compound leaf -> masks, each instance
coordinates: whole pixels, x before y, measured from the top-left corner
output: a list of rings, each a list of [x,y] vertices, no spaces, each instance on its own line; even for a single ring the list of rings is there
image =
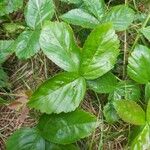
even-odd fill
[[[28,26],[34,29],[39,26],[42,27],[43,22],[46,20],[52,19],[53,15],[54,15],[55,9],[54,5],[53,0],[29,0],[25,13],[25,19]]]
[[[113,24],[114,29],[118,31],[122,31],[127,29],[132,23],[134,19],[134,11],[130,8],[128,6],[122,5],[117,5],[119,6],[115,6],[111,8],[109,12],[104,15],[102,19],[102,22],[112,22]]]
[[[144,84],[148,83],[150,80],[150,69],[146,68],[149,66],[150,66],[150,49],[145,46],[139,45],[137,45],[134,50],[131,54],[131,55],[128,60],[128,75],[134,80],[139,83]]]
[[[105,4],[104,0],[83,0],[83,1],[85,5],[89,11],[91,13],[97,18],[101,18],[102,16],[105,12]]]
[[[79,68],[80,60],[80,50],[78,46],[76,45],[72,29],[71,30],[70,26],[65,23],[53,22],[49,22],[43,27],[42,32],[40,38],[40,44],[43,51],[46,56],[50,59],[56,64],[63,69],[70,72],[78,72]]]
[[[103,75],[109,71],[113,68],[116,61],[117,57],[119,54],[119,41],[117,36],[115,33],[115,32],[112,27],[112,24],[108,23],[106,24],[100,25],[95,28],[88,37],[83,47],[83,50],[81,63],[81,72],[85,78],[90,80],[95,79]]]
[[[114,74],[113,76],[113,74],[109,72],[109,73],[106,74],[101,77],[94,80],[88,80],[87,83],[88,87],[92,90],[98,93],[108,93],[113,92],[117,85],[117,80],[115,76]]]
[[[41,118],[39,122],[38,127],[40,131],[42,136],[49,141],[54,143],[63,144],[67,144],[75,142],[82,138],[89,136],[99,124],[97,121],[96,117],[82,110],[76,110],[76,111],[65,114],[66,113],[62,113],[58,115],[54,114],[52,115],[45,115],[41,116]]]
[[[82,0],[62,0],[60,1],[65,2],[71,4],[81,4],[82,2]]]
[[[86,90],[86,86],[85,79],[82,77],[80,77],[74,73],[61,73],[52,78],[48,80],[39,87],[32,96],[29,102],[29,106],[32,108],[34,108],[40,110],[41,112],[49,114],[54,113],[69,112],[74,110],[78,107],[80,103],[83,99]]]
[[[114,101],[113,103],[116,110],[121,119],[126,122],[136,125],[144,125],[146,123],[145,118],[145,113],[141,107],[134,101],[128,100],[121,100],[117,101]]]
[[[15,51],[16,55],[19,59],[26,59],[30,58],[40,50],[39,40],[40,34],[40,30],[36,30],[32,31],[27,30],[23,32],[22,32],[16,40],[9,48],[13,51]]]
[[[99,23],[99,22],[95,17],[84,10],[82,9],[73,9],[68,12],[62,15],[61,18],[62,19],[68,23],[71,24],[81,26],[85,28],[92,28],[96,27]]]

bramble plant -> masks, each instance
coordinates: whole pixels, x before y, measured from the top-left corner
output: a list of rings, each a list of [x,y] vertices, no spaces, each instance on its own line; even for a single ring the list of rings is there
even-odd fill
[[[79,150],[78,141],[91,135],[95,132],[98,127],[101,131],[100,136],[100,142],[97,149],[103,149],[103,115],[107,124],[119,123],[121,118],[125,122],[134,126],[132,132],[128,131],[128,142],[125,147],[134,150],[143,150],[150,149],[150,79],[150,51],[149,47],[150,35],[150,23],[149,2],[146,2],[148,8],[145,14],[141,13],[136,2],[132,2],[125,1],[124,5],[122,2],[107,2],[103,0],[61,0],[57,2],[68,4],[67,6],[71,6],[71,10],[65,9],[59,12],[59,6],[56,1],[50,0],[29,0],[26,2],[22,0],[2,0],[0,3],[0,17],[4,23],[2,29],[7,36],[0,41],[0,91],[11,86],[8,82],[8,77],[4,70],[5,63],[10,56],[14,53],[18,59],[27,61],[39,53],[43,54],[51,61],[60,68],[60,71],[42,83],[31,95],[26,105],[39,116],[36,126],[30,128],[28,127],[19,129],[12,134],[7,140],[6,145],[6,150]],[[84,110],[81,105],[88,90],[91,90],[98,101],[98,105],[99,113],[97,117]],[[9,15],[21,10],[25,18],[21,23],[12,20],[11,15]],[[0,105],[6,102],[1,95],[0,100]],[[93,142],[92,136],[92,142],[86,149],[92,150]],[[104,102],[100,96],[104,93],[106,101]],[[80,43],[80,38],[84,41]],[[81,38],[87,39],[85,41]]]

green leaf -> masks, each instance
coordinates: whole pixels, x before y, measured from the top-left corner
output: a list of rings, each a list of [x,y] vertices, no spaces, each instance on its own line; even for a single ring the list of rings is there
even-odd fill
[[[88,136],[95,130],[99,123],[97,121],[96,117],[95,117],[84,111],[80,110],[76,110],[76,111],[65,114],[66,113],[62,113],[58,115],[45,115],[41,116],[41,118],[39,122],[38,127],[41,132],[41,135],[46,139],[51,142],[61,144],[67,144],[75,142],[79,140]]]
[[[8,87],[9,86],[8,81],[8,76],[7,75],[1,67],[0,69],[0,88]]]
[[[146,39],[150,41],[150,26],[143,28],[140,30],[143,35],[144,35]]]
[[[48,142],[49,141],[45,141],[45,140],[40,134],[37,128],[24,128],[16,131],[9,137],[6,144],[7,150],[79,150],[73,145],[69,145],[63,146],[65,145],[60,145]]]
[[[12,45],[10,44],[13,44],[14,41],[12,40],[0,40],[0,64],[4,62],[12,53],[14,51],[12,51],[8,48]]]
[[[103,114],[104,112],[104,116],[106,120],[108,123],[112,123],[117,122],[119,118],[117,114],[115,108],[114,110],[114,106],[110,103],[108,102],[104,107]]]
[[[80,77],[74,73],[65,73],[67,72],[56,75],[55,77],[54,77],[48,80],[39,87],[32,96],[29,102],[29,106],[32,108],[34,108],[40,110],[41,112],[49,114],[54,113],[69,112],[74,110],[78,107],[80,103],[83,99],[85,94],[86,89],[86,85],[85,80],[83,77]]]
[[[111,101],[126,99],[134,101],[139,101],[141,96],[140,87],[135,83],[131,81],[122,81],[118,83],[118,84],[112,93],[111,92],[108,99]]]
[[[40,35],[40,30],[36,30],[32,31],[27,30],[23,32],[19,35],[19,36],[14,43],[14,44],[11,45],[10,49],[14,51],[15,51],[16,55],[19,59],[26,59],[30,58],[37,53],[40,49],[39,39]]]
[[[65,23],[61,22],[62,23],[56,22],[50,22],[46,23],[42,30],[42,32],[40,38],[40,44],[43,51],[46,56],[50,59],[56,64],[63,69],[70,72],[78,72],[79,68],[80,60],[80,50],[75,41],[72,29],[71,30],[70,26]]]
[[[53,0],[29,0],[25,13],[25,19],[28,26],[35,29],[35,28],[39,26],[42,27],[42,25],[45,20],[49,20],[52,19],[53,15],[54,15],[55,9],[54,5]]]
[[[80,150],[78,148],[71,144],[69,145],[60,145],[48,142],[46,142],[46,145],[44,150]]]
[[[143,126],[141,131],[140,129],[140,131],[133,141],[132,142],[130,148],[132,150],[146,150],[150,149],[150,144],[149,146],[150,138],[150,129],[148,124],[147,123],[144,127]]]
[[[114,29],[118,31],[122,31],[127,29],[132,23],[134,19],[134,11],[130,8],[128,6],[122,5],[117,5],[119,6],[115,6],[111,8],[109,12],[104,15],[102,19],[102,22],[112,22],[113,24]]]
[[[81,4],[82,2],[82,0],[62,0],[60,1],[65,2],[71,4]]]
[[[95,17],[84,10],[82,9],[73,9],[68,12],[62,15],[61,18],[62,20],[70,24],[81,26],[84,28],[91,28],[91,29],[96,27],[99,23],[99,22]]]
[[[103,75],[109,71],[113,68],[116,61],[117,57],[119,54],[119,41],[117,36],[112,28],[112,24],[108,23],[106,24],[100,25],[95,28],[88,37],[83,47],[82,61],[81,67],[81,71],[83,75],[85,78],[90,80],[95,79]]]
[[[123,100],[119,101],[114,101],[113,103],[116,110],[121,119],[126,122],[136,125],[144,125],[146,123],[145,118],[145,113],[141,107],[134,101],[128,100]]]
[[[83,0],[83,1],[85,5],[91,14],[92,13],[95,17],[100,19],[105,12],[105,4],[104,0]]]
[[[113,74],[109,72],[109,73],[106,74],[101,77],[94,80],[88,80],[87,83],[88,87],[92,90],[98,93],[108,93],[113,92],[117,85],[117,80],[115,76],[114,74],[113,76]]]
[[[150,125],[150,101],[149,99],[147,106],[146,115],[146,119],[149,125]]]
[[[147,103],[150,99],[150,82],[148,82],[145,86],[145,100]]]
[[[21,8],[22,8],[23,4],[23,0],[1,0],[0,5],[0,16],[2,16],[6,14],[13,13],[11,12],[16,11]]]
[[[139,83],[144,84],[148,83],[150,80],[150,70],[146,67],[150,66],[150,49],[145,46],[139,45],[137,45],[134,50],[131,54],[131,55],[128,60],[128,75],[134,80]]]
[[[39,130],[27,128],[23,128],[25,129],[21,129],[13,133],[8,139],[6,144],[7,150],[45,150],[45,141],[40,135],[38,131]]]

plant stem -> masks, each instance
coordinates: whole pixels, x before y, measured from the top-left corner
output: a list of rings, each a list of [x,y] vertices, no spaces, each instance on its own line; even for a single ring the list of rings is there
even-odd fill
[[[132,52],[140,38],[140,34],[139,31],[135,39],[135,40],[131,49],[131,53]],[[150,12],[142,25],[142,27],[140,28],[144,28],[147,24],[150,18]]]

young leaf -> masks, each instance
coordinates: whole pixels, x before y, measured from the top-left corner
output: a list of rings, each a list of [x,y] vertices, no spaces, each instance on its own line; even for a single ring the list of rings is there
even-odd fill
[[[81,67],[81,71],[83,75],[85,78],[90,80],[95,79],[103,75],[112,69],[116,61],[117,57],[119,54],[119,41],[115,32],[112,28],[112,24],[108,23],[106,24],[100,25],[95,28],[91,33],[87,39],[83,47],[82,62]]]
[[[15,51],[16,54],[19,59],[26,59],[30,58],[40,50],[39,40],[40,34],[40,30],[36,30],[32,31],[27,30],[23,32],[22,32],[16,40],[9,48],[10,50]]]
[[[89,11],[91,13],[97,18],[101,19],[102,16],[105,12],[105,4],[104,0],[83,0],[83,1],[85,5]]]
[[[128,100],[121,100],[117,101],[114,101],[113,103],[116,110],[121,119],[126,122],[136,125],[144,125],[146,123],[145,118],[145,113],[141,107],[134,101]]]
[[[147,124],[143,127],[142,128],[142,129],[135,138],[132,142],[130,148],[132,150],[146,150],[150,149],[149,140],[150,142],[150,129],[148,124]]]
[[[108,99],[112,101],[126,99],[134,101],[139,101],[140,99],[141,94],[139,86],[133,82],[129,81],[122,81],[118,83],[118,84],[112,93],[111,92]]]
[[[128,60],[128,75],[134,80],[139,83],[144,84],[148,83],[150,80],[150,69],[146,68],[149,66],[150,66],[150,49],[145,46],[139,45],[137,45],[134,50],[131,54],[131,55]]]
[[[150,41],[150,26],[143,28],[140,30],[143,35],[144,35],[146,39]]]
[[[50,59],[56,64],[63,69],[70,72],[78,72],[79,68],[80,58],[80,50],[75,41],[72,29],[71,30],[70,26],[65,23],[61,22],[62,23],[56,22],[49,22],[43,27],[42,32],[40,38],[40,44],[43,51],[46,56]]]
[[[10,55],[11,55],[13,51],[12,51],[8,48],[12,45],[10,44],[13,44],[14,41],[12,40],[0,40],[0,64],[4,62],[9,56]]]
[[[44,139],[39,133],[38,129],[36,128],[22,128],[24,129],[20,129],[12,134],[8,139],[6,144],[7,150],[79,150],[73,145],[67,145],[65,146],[52,143],[49,142]]]
[[[147,103],[150,99],[150,82],[148,82],[145,86],[145,100]]]
[[[0,5],[0,16],[2,16],[6,14],[12,13],[13,11],[17,11],[19,9],[23,6],[23,0],[1,0]]]
[[[128,6],[122,5],[117,5],[119,6],[115,6],[111,8],[109,12],[104,15],[102,19],[102,22],[112,22],[113,24],[114,29],[118,31],[122,31],[127,29],[132,23],[134,19],[134,11],[130,8]]]
[[[109,72],[109,73],[106,74],[101,77],[94,80],[88,80],[87,83],[89,88],[94,91],[98,93],[108,93],[113,92],[117,85],[117,80],[115,76],[114,74],[113,76],[113,74]]]
[[[93,116],[86,112],[82,110],[76,110],[76,111],[65,114],[66,113],[62,113],[58,115],[45,115],[41,116],[41,118],[39,122],[38,127],[40,131],[42,136],[49,141],[54,143],[63,144],[67,144],[75,142],[90,135],[97,127],[99,123],[97,121],[96,117]]]
[[[104,107],[103,113],[104,113],[105,118],[108,123],[113,123],[117,121],[118,121],[119,117],[116,112],[116,110],[115,110],[113,105],[112,104],[108,102]]]
[[[85,80],[83,77],[80,77],[74,73],[61,73],[52,78],[48,80],[39,87],[32,96],[29,102],[29,107],[37,109],[44,113],[50,114],[53,113],[57,113],[74,111],[79,105],[82,100],[83,100],[86,89],[86,85]]]
[[[99,22],[95,17],[84,10],[82,9],[74,9],[70,10],[70,11],[66,13],[61,16],[61,19],[70,24],[81,26],[84,28],[92,28],[96,27],[99,23]]]
[[[29,0],[25,13],[25,19],[28,26],[34,29],[39,26],[42,27],[42,25],[45,20],[49,20],[52,19],[53,16],[55,11],[53,0]]]

